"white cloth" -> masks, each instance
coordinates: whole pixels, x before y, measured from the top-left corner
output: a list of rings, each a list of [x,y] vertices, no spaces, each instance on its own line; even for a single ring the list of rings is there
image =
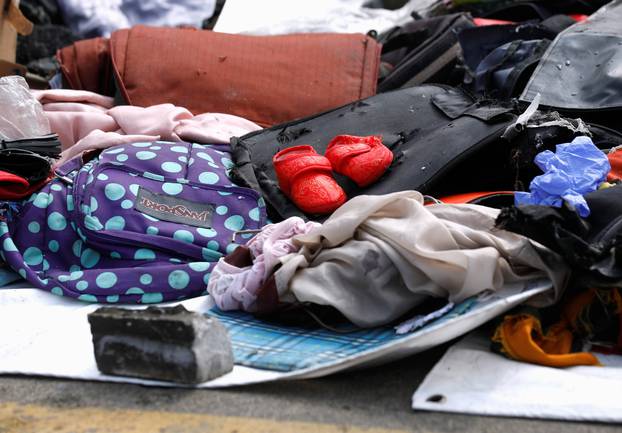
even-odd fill
[[[379,33],[412,20],[411,14],[414,10],[424,16],[427,12],[439,0],[412,0],[398,10],[364,7],[368,0],[265,0],[259,1],[237,0],[227,0],[214,29],[215,31],[227,33],[239,33],[255,35],[271,35],[297,33],[319,33],[324,32],[347,33],[366,33],[371,30],[375,30]]]
[[[548,276],[559,287],[567,272],[560,259],[555,271],[549,268],[527,238],[507,231],[495,229],[494,222],[499,210],[475,205],[441,205],[423,206],[423,196],[414,190],[379,196],[358,196],[344,204],[320,227],[305,235],[296,236],[293,241],[303,247],[299,252],[282,258],[283,266],[275,272],[275,280],[280,301],[308,302],[335,307],[351,321],[362,328],[385,324],[402,316],[428,296],[447,298],[451,302],[459,302],[486,290],[498,291],[504,285]],[[555,259],[554,253],[546,250]]]

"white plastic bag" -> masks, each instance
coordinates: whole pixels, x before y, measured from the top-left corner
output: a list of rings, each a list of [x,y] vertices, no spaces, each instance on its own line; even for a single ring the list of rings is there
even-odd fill
[[[9,76],[0,78],[0,139],[5,140],[10,140],[48,135],[51,131],[49,123],[42,106],[30,92],[28,85],[23,77],[19,76]]]

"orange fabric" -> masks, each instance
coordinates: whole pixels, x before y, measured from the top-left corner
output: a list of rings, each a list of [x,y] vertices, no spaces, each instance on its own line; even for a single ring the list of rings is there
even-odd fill
[[[611,166],[611,169],[607,177],[607,182],[612,182],[618,180],[622,180],[622,149],[617,149],[607,155],[608,159]]]
[[[535,316],[522,314],[524,315],[506,316],[503,321],[497,328],[492,340],[501,344],[503,352],[513,359],[530,363],[553,367],[565,367],[583,365],[600,365],[599,361],[593,354],[584,352],[574,353],[569,353],[572,342],[572,332],[562,325],[553,326],[546,335],[543,335],[540,322]]]
[[[513,191],[494,191],[490,192],[473,192],[453,195],[440,198],[439,200],[444,203],[451,204],[463,204],[471,202],[477,199],[484,198],[488,196],[496,195],[501,194],[513,194]]]
[[[79,90],[86,90],[101,94],[108,96],[114,96],[111,85],[112,73],[108,40],[102,37],[78,41],[78,42],[58,50],[56,57],[60,65],[60,69],[64,78],[72,89]]]
[[[240,116],[266,127],[328,110],[375,94],[379,67],[381,46],[374,39],[361,34],[301,34],[266,36],[255,36],[219,33],[205,30],[137,26],[114,32],[108,44],[115,77],[120,91],[127,103],[144,107],[167,102],[188,108],[193,114],[217,112]],[[91,86],[98,77],[97,72],[103,69],[96,65],[104,61],[91,52],[99,47],[95,42],[81,41],[61,51],[59,58],[65,78],[76,89],[105,93]],[[78,59],[84,52],[85,44],[90,44],[91,63]]]
[[[510,25],[515,24],[515,22],[504,20],[493,19],[481,18],[473,18],[473,21],[475,25],[479,27],[483,26],[500,25]]]

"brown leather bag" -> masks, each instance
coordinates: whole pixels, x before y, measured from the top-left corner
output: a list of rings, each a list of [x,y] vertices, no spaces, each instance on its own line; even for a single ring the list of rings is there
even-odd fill
[[[109,42],[109,55],[117,87],[126,102],[131,105],[146,106],[167,102],[188,108],[192,113],[219,112],[242,116],[265,127],[327,110],[375,94],[381,47],[375,40],[361,34],[298,34],[278,36],[256,36],[238,35],[191,29],[136,27],[115,32]],[[90,54],[85,53],[86,43],[63,48],[58,55],[66,81],[73,87],[100,93],[106,82],[106,67],[101,67],[101,41],[91,43]],[[96,71],[101,75],[97,78],[86,79]],[[79,61],[88,58],[90,62]],[[87,88],[87,83],[95,88]]]

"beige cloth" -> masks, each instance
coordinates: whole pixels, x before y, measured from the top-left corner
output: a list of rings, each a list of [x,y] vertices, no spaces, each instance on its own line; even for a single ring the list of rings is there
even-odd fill
[[[450,302],[458,302],[486,290],[498,290],[507,284],[548,277],[559,287],[566,276],[566,270],[560,259],[554,270],[545,264],[528,239],[516,234],[494,228],[494,222],[499,210],[475,205],[441,205],[423,206],[423,196],[415,190],[380,196],[358,196],[344,204],[320,227],[305,235],[296,236],[293,241],[302,245],[301,251],[282,258],[283,266],[274,274],[280,301],[299,301],[333,306],[359,327],[370,327],[385,324],[402,316],[428,296],[447,298]],[[542,247],[543,251],[555,258],[554,254]],[[553,301],[555,293],[551,293],[548,302]]]

